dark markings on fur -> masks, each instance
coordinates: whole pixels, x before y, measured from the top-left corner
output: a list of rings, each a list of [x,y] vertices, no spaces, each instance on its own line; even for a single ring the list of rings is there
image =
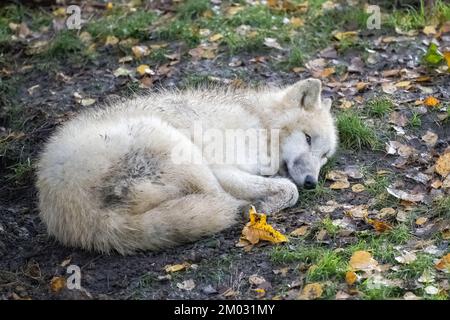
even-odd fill
[[[143,150],[134,150],[124,155],[124,156],[118,163],[110,168],[109,173],[102,181],[101,186],[103,186],[98,189],[103,209],[116,206],[125,206],[130,202],[131,190],[134,185],[141,181],[149,181],[154,184],[161,185],[165,185],[161,180],[162,171],[160,167],[161,157]]]

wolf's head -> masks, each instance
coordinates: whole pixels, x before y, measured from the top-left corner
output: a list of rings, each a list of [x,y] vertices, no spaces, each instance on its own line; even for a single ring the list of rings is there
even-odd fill
[[[282,126],[280,145],[281,151],[281,174],[289,176],[298,185],[310,189],[314,188],[318,181],[319,172],[321,168],[334,153],[337,145],[337,134],[333,118],[330,111],[331,103],[331,99],[321,99],[321,82],[316,79],[306,79],[286,88],[282,93],[282,100],[281,107],[285,116],[285,120]]]

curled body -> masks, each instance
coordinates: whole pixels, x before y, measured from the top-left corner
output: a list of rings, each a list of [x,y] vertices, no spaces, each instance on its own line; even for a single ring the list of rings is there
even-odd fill
[[[157,250],[196,240],[223,230],[237,222],[248,205],[257,203],[258,209],[270,214],[294,205],[298,199],[298,187],[312,188],[316,184],[320,169],[335,151],[337,140],[334,122],[330,112],[331,100],[322,100],[320,80],[308,79],[284,88],[264,88],[252,90],[205,89],[185,91],[164,91],[116,103],[99,109],[83,112],[57,129],[46,144],[38,163],[37,181],[40,215],[50,234],[66,245],[104,252],[116,251],[126,255],[139,250]],[[261,161],[217,162],[212,153],[205,150],[221,132],[249,130],[277,130],[278,147],[271,155],[277,152],[276,163],[269,163],[276,170],[268,175],[263,173]],[[253,147],[245,139],[246,160],[264,157],[259,148]],[[178,158],[180,150],[189,154],[188,160]],[[196,125],[202,128],[202,137],[196,137]],[[270,146],[271,135],[263,137]],[[231,151],[224,146],[224,156]]]

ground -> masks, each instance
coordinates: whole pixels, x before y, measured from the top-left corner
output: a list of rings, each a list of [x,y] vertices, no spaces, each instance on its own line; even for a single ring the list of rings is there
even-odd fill
[[[436,0],[434,7],[411,1],[400,1],[397,7],[380,2],[382,16],[380,29],[369,29],[368,23],[373,17],[363,2],[353,1],[226,1],[189,0],[182,2],[152,1],[83,2],[81,29],[68,30],[65,21],[71,24],[63,6],[27,7],[11,4],[0,7],[0,264],[0,299],[298,299],[449,299],[450,182],[450,124],[450,79],[448,70],[450,41],[450,6]],[[47,138],[58,126],[78,112],[121,97],[160,87],[184,88],[209,83],[236,86],[251,86],[261,84],[287,84],[312,76],[324,82],[324,96],[332,97],[340,138],[340,149],[323,171],[319,187],[313,191],[302,191],[298,206],[268,217],[269,224],[288,236],[289,242],[277,245],[261,243],[248,250],[236,246],[245,222],[215,236],[163,252],[141,252],[132,256],[106,255],[62,246],[49,237],[38,215],[34,172],[37,156]],[[80,266],[82,291],[63,288],[68,265]],[[179,267],[179,271],[167,272],[165,266]]]

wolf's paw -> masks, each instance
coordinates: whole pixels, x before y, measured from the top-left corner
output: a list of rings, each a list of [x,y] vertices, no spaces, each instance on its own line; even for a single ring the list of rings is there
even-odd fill
[[[258,212],[272,214],[293,206],[297,203],[299,197],[299,193],[297,188],[294,183],[287,179],[277,179],[271,189],[271,194],[266,197],[257,201],[256,202],[255,206]]]

